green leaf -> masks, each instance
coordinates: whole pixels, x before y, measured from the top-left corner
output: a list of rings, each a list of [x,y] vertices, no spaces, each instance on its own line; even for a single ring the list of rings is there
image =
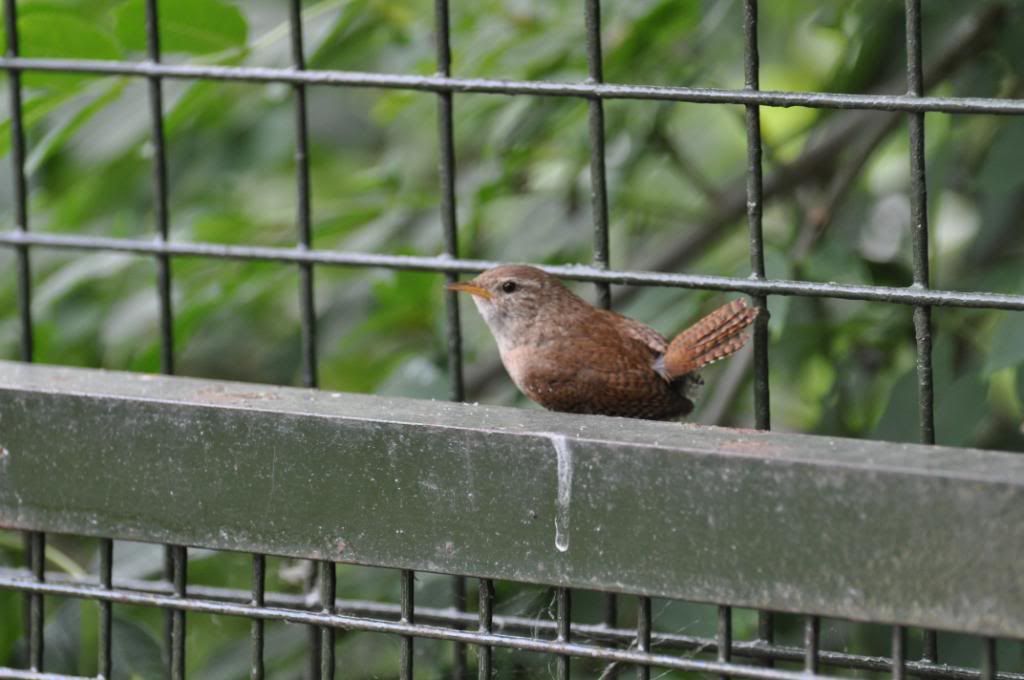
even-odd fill
[[[52,11],[36,11],[20,17],[18,21],[21,56],[35,58],[64,58],[106,60],[118,60],[122,53],[113,37],[96,26],[72,14]],[[90,74],[26,72],[23,77],[23,83],[28,89],[34,87],[61,90],[77,88],[82,82],[97,78]]]
[[[910,370],[903,374],[891,389],[887,407],[870,435],[870,439],[899,442],[913,442],[918,440],[919,427],[918,422],[917,389],[917,380],[915,370]]]
[[[105,87],[102,92],[68,119],[61,122],[55,127],[49,130],[40,142],[36,144],[27,160],[26,167],[27,172],[31,175],[51,156],[61,150],[70,139],[96,114],[118,99],[128,84],[128,79],[119,79],[112,82],[104,83]]]
[[[22,118],[23,124],[26,129],[30,128],[77,94],[74,90],[62,90],[52,93],[42,93],[24,102],[22,108]],[[10,151],[11,141],[11,121],[9,117],[0,121],[0,157],[4,156]]]
[[[1009,119],[1000,129],[990,148],[983,164],[976,176],[977,186],[992,194],[1005,194],[1019,188],[1024,181],[1019,172],[1019,156],[1015,153],[1024,143],[1024,121]]]
[[[16,646],[19,640],[22,628],[21,609],[21,600],[22,594],[12,590],[0,592],[0,659],[10,660],[14,658]]]
[[[991,347],[985,367],[986,374],[990,374],[1008,367],[1024,363],[1024,313],[1018,312],[1006,312],[995,330]]]
[[[988,387],[980,378],[976,369],[970,369],[949,384],[937,384],[937,402],[935,408],[936,442],[942,445],[951,446],[970,446],[976,444],[976,434],[981,424],[991,412],[987,397]]]
[[[244,16],[236,7],[219,0],[174,0],[159,3],[158,16],[162,51],[195,54],[208,54],[243,47],[247,41],[247,26]],[[129,0],[116,10],[116,33],[126,48],[141,51],[147,49],[145,8],[143,0]]]
[[[55,612],[48,616],[44,631],[47,667],[47,671],[63,674],[77,673],[79,669],[81,614],[81,601],[70,600],[61,603]]]
[[[118,615],[113,618],[112,645],[113,666],[118,670],[118,676],[124,678],[149,678],[162,677],[164,672],[161,660],[161,647],[151,632],[135,621]]]
[[[46,551],[45,559],[60,570],[72,576],[79,577],[84,577],[86,572],[75,560],[57,546],[49,545]],[[24,545],[20,537],[13,533],[0,534],[0,548],[15,552],[22,551]]]

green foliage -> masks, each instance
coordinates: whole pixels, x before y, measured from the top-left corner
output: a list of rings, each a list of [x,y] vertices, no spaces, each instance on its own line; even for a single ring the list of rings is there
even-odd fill
[[[992,344],[985,367],[986,371],[990,373],[1006,368],[1024,364],[1024,315],[1017,314],[1015,315],[1006,315],[998,324],[994,330]]]
[[[71,12],[30,4],[19,16],[18,26],[22,56],[30,57],[96,59],[116,59],[122,56],[119,47],[109,34],[84,17]],[[83,74],[32,73],[26,74],[23,80],[25,86],[58,91],[75,89],[90,77]],[[0,44],[6,49],[5,40],[0,39]]]
[[[791,182],[767,201],[764,220],[767,268],[771,277],[899,286],[911,283],[908,150],[903,120],[860,155],[882,113],[763,108],[766,178],[783,173]],[[607,100],[605,107],[613,266],[746,276],[750,262],[743,201],[746,148],[741,107]],[[482,259],[587,262],[592,239],[586,102],[571,99],[458,94],[454,98],[460,255]],[[426,256],[444,252],[439,203],[437,100],[431,93],[307,87],[314,247]],[[293,88],[281,84],[164,81],[171,239],[189,242],[291,246],[297,239]],[[155,230],[147,85],[138,79],[26,72],[22,80],[29,149],[30,228],[35,231],[152,239]],[[919,438],[912,309],[879,303],[772,297],[770,360],[773,424],[780,429],[907,441]],[[1024,293],[1022,209],[1024,119],[930,114],[926,117],[933,286],[952,289]],[[321,387],[433,398],[447,397],[445,319],[440,275],[318,266],[314,275]],[[172,264],[175,350],[180,373],[298,385],[301,372],[298,272],[292,265],[179,258]],[[155,269],[151,257],[36,249],[32,255],[36,357],[44,362],[148,371],[160,366]],[[761,75],[764,88],[855,92],[904,90],[901,3],[789,1],[760,3]],[[1018,312],[935,309],[938,442],[1024,451],[1024,316]],[[601,3],[605,77],[609,82],[739,88],[743,84],[741,3],[735,1],[607,0]],[[588,74],[581,3],[483,0],[450,3],[454,75],[578,82]],[[435,72],[431,2],[319,0],[303,7],[308,68],[423,74]],[[286,4],[277,1],[165,0],[160,2],[161,50],[172,63],[290,66]],[[140,59],[147,49],[143,0],[21,0],[18,4],[22,54],[50,58]],[[1014,2],[971,51],[960,55],[934,92],[960,96],[1022,97],[1024,9]],[[244,623],[197,616],[190,626],[190,672],[197,677],[238,677],[248,655]],[[723,299],[723,295],[679,290],[619,289],[616,307],[670,334]],[[155,677],[162,620],[156,611],[115,608],[115,663],[123,677]],[[95,608],[60,604],[50,615],[55,667],[94,673]],[[471,308],[463,316],[471,400],[524,404],[494,365],[494,343]],[[729,378],[728,366],[713,367],[697,421],[751,425],[750,371]],[[925,3],[925,58],[932,64],[944,51],[965,14],[983,14],[990,3]],[[0,250],[0,358],[17,358],[19,333],[13,254]],[[338,647],[362,662],[362,678],[396,674],[393,640],[349,635]],[[304,630],[284,624],[268,627],[268,657],[276,674],[294,675],[303,663]],[[205,583],[243,587],[244,559],[198,554],[190,567]],[[24,652],[17,636],[21,599],[0,591],[0,664]],[[118,567],[139,578],[157,574],[160,552],[118,544]],[[344,568],[353,596],[395,599],[379,576]],[[544,616],[546,603],[519,587],[499,594],[526,616]],[[846,125],[856,132],[803,170],[797,161]],[[837,643],[884,654],[869,633],[855,627],[834,633]],[[0,229],[12,228],[9,162],[0,166]],[[446,607],[444,580],[424,575],[416,593]],[[55,545],[73,564],[91,561],[93,548],[69,539]],[[419,668],[446,669],[447,650],[424,642]],[[657,623],[682,630],[701,614],[667,608]],[[545,671],[530,655],[506,655],[529,678]],[[0,154],[9,158],[11,123],[6,108],[0,111]],[[274,587],[298,592],[298,585],[273,572]],[[16,541],[0,546],[11,562],[22,558]],[[597,616],[597,601],[579,606]]]
[[[158,18],[161,34],[161,50],[165,52],[177,52],[200,55],[245,47],[247,37],[247,23],[241,11],[232,4],[215,0],[178,0],[168,3],[158,3]],[[122,44],[128,49],[141,51],[146,49],[145,14],[144,0],[130,0],[118,7],[115,13],[116,21],[116,32]]]

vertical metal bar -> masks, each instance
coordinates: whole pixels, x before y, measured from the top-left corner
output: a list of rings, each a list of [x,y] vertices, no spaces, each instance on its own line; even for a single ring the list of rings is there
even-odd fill
[[[493,629],[493,613],[494,591],[493,582],[488,579],[480,579],[478,594],[479,620],[479,631],[483,633],[491,633]],[[477,648],[478,658],[478,680],[491,680],[493,673],[493,662],[492,647],[482,645]]]
[[[321,641],[320,628],[309,624],[306,628],[307,634],[307,644],[309,651],[305,676],[306,680],[316,680],[320,677],[321,665]],[[319,565],[316,561],[309,562],[305,583],[307,598],[319,600],[318,586],[319,580]]]
[[[929,246],[925,149],[925,113],[908,113],[910,145],[912,240],[913,244],[913,286],[927,289],[930,285],[929,268]],[[935,443],[934,420],[934,395],[932,375],[932,349],[931,308],[927,306],[916,306],[914,310],[914,320],[917,349],[917,365],[921,440],[927,444]],[[923,96],[923,79],[920,0],[906,0],[906,35],[908,96]]]
[[[768,645],[774,644],[775,637],[774,632],[774,613],[767,611],[758,611],[758,641],[763,644]],[[762,661],[761,665],[770,667],[774,665],[773,659],[767,658]]]
[[[921,660],[929,662],[938,662],[938,636],[936,631],[930,630],[923,631],[922,652]]]
[[[651,652],[652,613],[651,612],[651,599],[648,597],[638,597],[637,620],[637,647],[640,652]],[[650,667],[645,665],[637,668],[637,676],[638,680],[649,680],[650,676]]]
[[[727,663],[731,660],[732,632],[732,615],[731,608],[727,606],[718,606],[718,612],[717,633],[716,637],[718,650],[717,656],[718,662]],[[724,679],[730,677],[726,675],[719,676]]]
[[[264,680],[264,620],[257,618],[253,618],[250,623],[250,631],[252,654],[250,680]],[[251,603],[254,607],[263,607],[265,602],[265,575],[266,561],[264,556],[260,554],[253,554],[252,559],[252,570]]]
[[[892,648],[891,652],[892,662],[892,676],[893,680],[905,680],[906,676],[906,629],[901,626],[894,626],[892,632]]]
[[[588,119],[590,150],[591,195],[594,231],[593,246],[593,265],[601,269],[607,269],[609,265],[609,236],[605,150],[605,137],[603,101],[598,97],[588,99]],[[588,70],[588,82],[599,83],[603,81],[603,66],[600,5],[599,0],[586,0],[584,7]],[[598,305],[604,308],[611,308],[610,287],[607,283],[597,283]]]
[[[98,677],[104,680],[109,680],[112,675],[112,602],[104,600],[99,601],[98,670]],[[113,541],[109,539],[101,539],[100,546],[99,584],[101,588],[111,590],[112,584]]]
[[[164,664],[167,677],[171,676],[172,636],[172,631],[174,623],[173,612],[168,609],[163,610],[164,636],[162,643],[162,659]],[[168,583],[173,584],[175,580],[174,565],[174,548],[170,545],[164,545],[164,577]]]
[[[747,181],[747,210],[749,230],[752,278],[765,279],[765,270],[762,219],[763,203],[762,150],[759,105],[747,105],[746,110],[747,148],[748,154]],[[754,375],[755,421],[757,429],[770,429],[770,403],[769,399],[767,329],[768,318],[766,296],[756,296],[753,303],[762,310],[754,328]],[[759,90],[758,11],[758,0],[744,0],[745,76],[745,90]]]
[[[168,235],[168,211],[165,140],[163,121],[162,84],[159,76],[150,76],[148,80],[153,156],[152,167],[156,234],[159,242],[166,242]],[[171,294],[170,257],[163,253],[155,255],[160,326],[160,361],[162,373],[170,374],[174,373],[173,316]],[[147,47],[147,54],[151,63],[160,63],[161,56],[157,0],[145,0]],[[164,650],[169,675],[174,677],[174,663],[176,650],[174,630],[179,623],[177,613],[166,611],[164,615]],[[165,546],[165,578],[175,582],[175,547]]]
[[[913,287],[928,288],[930,284],[926,165],[925,154],[925,113],[908,113],[910,156],[911,225],[913,250]],[[920,440],[926,444],[935,444],[934,411],[934,390],[932,370],[932,347],[931,308],[927,306],[915,306],[913,314],[916,346],[916,367],[918,382]],[[921,11],[920,0],[905,0],[907,75],[908,95],[923,96],[923,72]],[[923,659],[938,661],[938,640],[936,631],[924,631]]]
[[[161,80],[159,76],[148,76],[153,152],[153,179],[155,219],[158,242],[165,242],[168,237],[168,209],[166,159]],[[166,253],[156,254],[158,296],[161,339],[161,371],[166,374],[174,373],[173,319],[171,293],[170,259]],[[161,57],[157,0],[146,0],[146,22],[148,57],[152,63],[159,63]]]
[[[453,258],[458,258],[458,240],[455,187],[456,177],[453,119],[453,97],[451,92],[439,92],[437,96],[438,106],[439,170],[441,198],[440,205],[445,254]],[[455,292],[448,290],[445,294],[447,347],[450,397],[453,401],[463,401],[465,397],[463,366],[461,324],[458,298]],[[435,39],[437,74],[443,76],[451,76],[451,56],[448,0],[435,0]],[[455,680],[465,680],[468,676],[466,644],[457,641],[453,646],[453,671]],[[458,575],[453,582],[453,603],[457,610],[464,611],[466,606],[466,579]],[[454,282],[458,277],[452,273],[446,273],[446,283]]]
[[[458,240],[455,187],[456,179],[456,167],[453,124],[453,97],[451,92],[437,92],[438,107],[439,169],[441,198],[440,205],[445,254],[453,258],[458,258]],[[458,298],[455,292],[448,290],[445,294],[447,351],[450,398],[454,401],[463,401],[465,397],[462,350],[461,324]],[[435,30],[436,74],[444,77],[451,76],[451,62],[449,8],[448,0],[434,0]],[[453,675],[456,680],[465,680],[468,674],[466,644],[457,641],[453,646]],[[466,578],[458,576],[453,579],[453,605],[460,611],[464,611],[466,606]],[[447,283],[456,281],[458,276],[450,272],[445,275]]]
[[[415,623],[414,608],[414,572],[409,569],[400,571],[401,585],[400,608],[401,606],[400,622],[410,624]],[[400,679],[405,680],[413,680],[414,664],[414,638],[410,636],[403,636],[401,642],[400,669]]]
[[[805,620],[804,640],[805,656],[805,669],[808,673],[817,674],[819,667],[820,618],[816,616],[808,616]]]
[[[590,175],[593,230],[592,263],[597,268],[608,269],[610,260],[607,179],[605,152],[606,144],[603,100],[596,97],[588,98],[588,133],[590,148]],[[601,34],[600,0],[585,0],[584,10],[585,37],[588,71],[588,83],[603,83],[603,54]],[[614,593],[605,593],[604,623],[611,628],[616,627],[618,616],[618,596]],[[597,305],[605,309],[611,309],[611,289],[608,283],[595,283],[597,295]],[[618,675],[618,668],[613,665],[605,675],[608,680],[614,680]]]
[[[610,628],[617,628],[619,615],[618,614],[619,609],[618,602],[618,598],[616,593],[605,593],[603,617],[604,624]]]
[[[185,610],[176,610],[172,612],[171,643],[170,675],[173,680],[185,680],[186,643]],[[177,597],[185,598],[187,594],[187,549],[183,546],[173,546],[171,551],[173,578],[173,594]]]
[[[605,593],[603,619],[604,625],[610,629],[617,628],[619,603],[617,593]],[[619,667],[615,664],[611,664],[602,674],[603,680],[616,680],[619,676]]]
[[[453,677],[457,680],[465,680],[468,676],[467,652],[465,643],[457,642],[453,646]],[[467,598],[467,585],[466,578],[462,576],[455,576],[452,581],[452,592],[453,604],[456,610],[461,612],[466,610]]]
[[[27,182],[25,172],[25,139],[21,91],[21,72],[11,68],[8,73],[9,102],[11,125],[11,153],[15,226],[18,231],[28,232]],[[31,272],[28,245],[18,245],[15,250],[17,261],[18,308],[20,317],[20,344],[21,360],[28,362],[33,361],[33,330],[31,310]],[[6,56],[13,59],[19,55],[19,37],[17,27],[16,0],[4,0],[4,18],[6,41]]]
[[[335,564],[329,561],[319,562],[320,605],[323,612],[333,614],[335,610],[336,577]],[[333,628],[327,626],[320,628],[320,680],[333,680],[335,671],[335,664],[334,643],[335,637]]]
[[[441,199],[440,203],[441,219],[443,229],[445,254],[454,258],[458,256],[458,246],[455,183],[456,165],[454,147],[453,118],[453,98],[451,92],[439,92],[437,96],[438,106],[439,168]],[[449,388],[452,401],[461,401],[465,399],[463,369],[461,326],[457,294],[451,290],[445,293]],[[451,76],[451,60],[448,0],[434,0],[437,76]],[[458,279],[454,273],[446,273],[446,281],[450,283]],[[456,649],[462,649],[463,659],[465,654],[465,646],[456,644]]]
[[[7,70],[11,127],[11,153],[15,228],[21,232],[28,232],[27,180],[25,173],[25,157],[26,153],[21,84],[21,72],[15,69]],[[28,245],[20,245],[15,248],[16,262],[17,297],[20,321],[20,353],[22,361],[32,362],[34,353],[33,327],[31,309],[31,271]],[[41,617],[38,621],[33,616],[42,610],[42,597],[36,593],[24,596],[26,634],[30,640],[30,666],[38,661],[40,667],[33,670],[41,670],[42,656],[42,632],[36,628],[42,625]],[[5,55],[11,59],[19,56],[20,49],[17,22],[16,0],[4,0],[4,26],[6,42]],[[35,546],[40,540],[34,532],[24,532],[23,539],[27,564],[31,567],[34,563]]]
[[[997,641],[993,638],[982,638],[981,680],[995,680],[998,670],[997,649]]]
[[[293,87],[295,102],[295,159],[297,183],[297,239],[299,249],[308,249],[311,245],[311,220],[307,115],[306,89],[303,84],[295,83]],[[303,386],[314,388],[317,384],[316,320],[313,289],[314,277],[313,266],[309,263],[299,263],[300,285],[299,290],[301,317],[303,369]],[[305,64],[300,0],[290,0],[290,24],[292,61],[294,70],[305,70]]]
[[[29,669],[38,672],[43,672],[44,644],[44,603],[42,593],[32,593],[29,598]],[[28,565],[33,578],[37,582],[43,582],[45,578],[45,550],[46,538],[43,532],[32,532],[27,535],[30,549],[27,555]]]
[[[297,246],[303,250],[310,248],[312,244],[308,138],[308,122],[306,88],[303,84],[297,83],[293,85],[294,102],[295,148],[294,154],[296,174],[297,224]],[[299,276],[299,301],[301,330],[302,386],[312,388],[318,385],[317,334],[314,293],[314,270],[312,264],[299,262],[298,266]],[[300,0],[289,0],[289,19],[292,65],[295,70],[305,70],[304,46]],[[310,653],[308,674],[314,678],[319,671],[321,663],[320,654],[321,630],[314,626],[307,626],[307,634]]]
[[[556,588],[557,610],[557,634],[556,641],[561,642],[569,642],[571,638],[571,590],[567,588]],[[566,654],[558,655],[557,664],[557,680],[570,680],[570,656]]]
[[[747,138],[747,211],[750,245],[751,271],[754,279],[765,279],[765,270],[762,221],[763,203],[762,147],[759,106],[750,104],[745,111]],[[759,429],[769,430],[771,425],[768,363],[768,317],[767,298],[763,296],[753,297],[754,304],[761,310],[753,331],[755,426]],[[751,90],[759,90],[758,7],[758,0],[744,0],[744,54],[745,88]],[[758,615],[758,639],[767,644],[774,643],[774,617],[771,612],[761,611]],[[766,666],[774,666],[772,659],[765,659],[762,663]]]

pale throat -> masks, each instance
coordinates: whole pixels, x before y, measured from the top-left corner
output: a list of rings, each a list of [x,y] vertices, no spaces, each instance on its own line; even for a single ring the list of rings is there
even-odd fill
[[[497,344],[501,361],[512,380],[520,390],[525,390],[524,379],[530,353],[529,342],[529,321],[523,322],[499,311],[494,304],[487,300],[474,298],[474,302]]]
[[[500,313],[494,304],[488,300],[474,297],[473,302],[490,330],[498,345],[499,351],[503,359],[507,353],[519,344],[519,334],[511,328],[510,319],[505,315]]]
[[[542,305],[531,299],[519,299],[512,304],[504,300],[500,303],[474,296],[473,301],[496,341],[503,360],[516,349],[529,346],[535,353],[555,339],[561,339],[576,332],[586,331],[582,328],[575,328],[569,319],[589,311],[589,305],[570,294],[556,297],[553,304]]]

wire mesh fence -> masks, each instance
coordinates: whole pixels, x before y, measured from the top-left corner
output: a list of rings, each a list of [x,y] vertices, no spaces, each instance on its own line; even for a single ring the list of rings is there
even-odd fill
[[[163,64],[157,0],[145,0],[147,60],[135,62],[20,57],[16,0],[4,0],[6,52],[0,63],[8,78],[15,229],[0,233],[0,245],[15,252],[22,361],[32,362],[34,349],[30,253],[36,249],[119,252],[155,260],[162,373],[175,373],[172,261],[184,257],[275,262],[298,270],[303,386],[318,387],[317,328],[313,282],[317,267],[370,267],[435,272],[450,281],[498,263],[458,258],[453,103],[461,93],[581,98],[587,104],[594,253],[590,266],[545,267],[564,278],[595,282],[601,306],[611,306],[610,285],[621,284],[743,292],[768,311],[772,296],[827,297],[911,306],[915,332],[920,442],[935,444],[932,306],[1024,310],[1024,295],[934,289],[930,281],[925,113],[1024,115],[1024,100],[925,95],[920,0],[905,0],[906,95],[762,91],[759,85],[758,0],[743,0],[743,35],[744,88],[734,90],[605,83],[603,78],[600,2],[585,0],[583,11],[588,80],[572,83],[461,78],[452,75],[448,1],[434,1],[436,72],[430,76],[306,69],[300,1],[289,0],[292,68]],[[654,630],[651,598],[640,597],[626,606],[617,595],[581,593],[555,586],[551,619],[496,614],[495,582],[483,578],[471,588],[465,576],[453,576],[449,607],[421,607],[414,602],[414,571],[399,570],[399,601],[383,604],[337,598],[334,561],[321,560],[308,572],[306,596],[266,590],[266,557],[253,554],[251,590],[191,586],[187,575],[188,551],[181,545],[166,546],[164,578],[151,581],[119,581],[112,576],[117,556],[112,538],[102,539],[98,572],[92,580],[68,579],[46,571],[46,534],[25,532],[26,569],[0,574],[0,586],[26,594],[26,670],[0,669],[0,677],[25,678],[64,677],[44,673],[44,600],[57,596],[99,601],[98,677],[111,677],[112,606],[137,605],[165,610],[166,670],[170,677],[185,677],[186,614],[218,614],[251,619],[252,678],[265,676],[265,625],[280,621],[307,626],[310,676],[328,678],[336,674],[335,635],[339,630],[381,633],[400,639],[400,677],[412,678],[417,640],[441,640],[452,644],[451,674],[466,678],[474,665],[480,678],[492,677],[497,650],[508,649],[552,655],[556,677],[568,678],[575,659],[590,673],[601,667],[606,678],[633,667],[645,678],[656,668],[755,678],[797,678],[839,669],[946,678],[1024,678],[1024,671],[998,669],[995,641],[985,638],[973,669],[940,664],[937,633],[916,632],[893,626],[889,655],[869,656],[821,648],[822,620],[811,615],[803,622],[803,645],[777,641],[775,614],[741,612],[754,634],[750,639],[734,639],[736,612],[724,604],[715,609],[716,635],[700,636]],[[775,279],[767,277],[762,222],[765,189],[762,174],[761,107],[791,107],[895,111],[906,114],[910,146],[913,278],[906,286],[874,286]],[[750,276],[745,278],[611,269],[604,113],[605,102],[619,99],[744,106],[747,149],[745,209],[749,228]],[[317,250],[312,241],[306,88],[313,85],[422,91],[436,94],[443,255],[425,256]],[[170,241],[163,85],[166,79],[280,83],[292,88],[297,204],[295,245],[291,248]],[[78,73],[136,77],[148,82],[155,238],[145,240],[34,232],[30,229],[22,75],[35,72]],[[754,395],[756,428],[770,430],[768,314],[761,314],[754,333]],[[446,331],[450,398],[465,399],[461,325],[454,291],[446,296]],[[575,597],[598,598],[601,621],[580,623],[572,612]],[[636,617],[636,626],[621,627],[625,608]]]

